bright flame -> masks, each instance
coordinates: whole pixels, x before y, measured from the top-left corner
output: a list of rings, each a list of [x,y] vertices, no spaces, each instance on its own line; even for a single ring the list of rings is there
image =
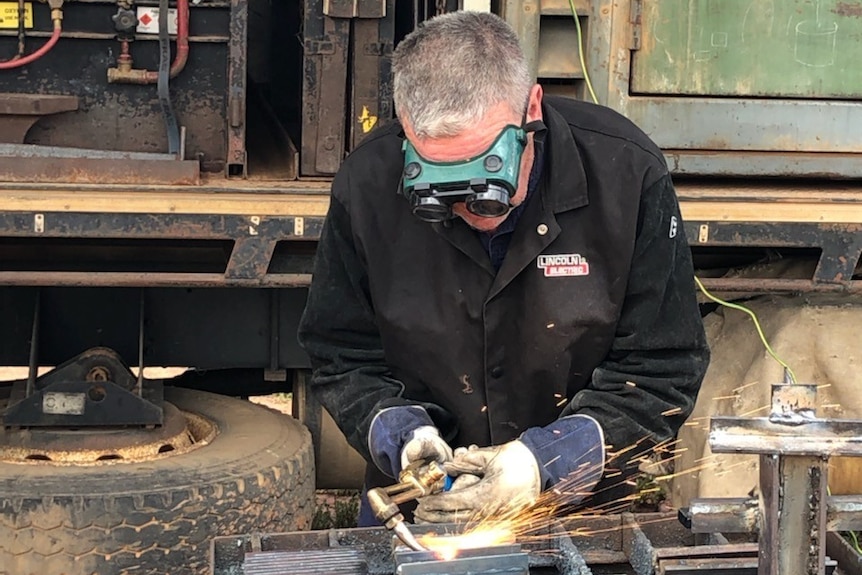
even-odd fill
[[[433,533],[429,533],[420,537],[419,541],[421,545],[436,555],[439,560],[447,561],[455,559],[458,555],[460,550],[495,546],[496,545],[511,544],[515,542],[515,536],[510,530],[499,527],[483,526],[478,525],[476,529],[460,535],[444,535],[440,536]]]

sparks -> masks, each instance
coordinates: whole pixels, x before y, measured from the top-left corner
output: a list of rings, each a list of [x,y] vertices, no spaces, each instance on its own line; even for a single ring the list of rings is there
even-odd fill
[[[561,458],[561,455],[557,455],[557,456],[553,458],[543,465],[546,467],[549,465],[550,465],[555,462]]]
[[[754,381],[735,388],[731,391],[737,392],[744,389],[758,384],[760,382],[758,381]]]
[[[601,468],[584,460],[569,476],[561,478],[554,487],[541,493],[537,500],[519,500],[507,501],[504,506],[479,510],[465,525],[462,534],[455,536],[429,534],[420,538],[421,543],[443,560],[450,560],[457,557],[461,549],[498,545],[507,543],[539,541],[555,535],[549,534],[549,526],[559,524],[558,519],[564,515],[566,526],[571,525],[572,520],[591,518],[606,514],[630,511],[632,505],[645,493],[659,492],[663,488],[654,484],[639,490],[639,479],[649,477],[656,483],[696,473],[701,469],[714,468],[725,472],[739,465],[719,466],[712,455],[697,460],[700,464],[688,469],[655,477],[648,475],[633,475],[624,469],[636,469],[638,461],[647,461],[650,453],[674,454],[669,460],[677,459],[687,448],[677,446],[678,440],[669,440],[650,447],[645,438],[615,452],[617,456],[625,455],[625,460],[609,458],[604,468],[602,488],[596,489],[591,480]],[[624,484],[635,488],[631,494],[573,512],[572,503]],[[581,537],[615,530],[620,527],[593,529],[572,526],[566,530],[570,536]],[[673,518],[662,518],[655,521],[669,521]]]
[[[761,407],[739,414],[739,417],[746,417],[750,415],[752,415],[756,413],[771,409],[771,405],[766,405]]]

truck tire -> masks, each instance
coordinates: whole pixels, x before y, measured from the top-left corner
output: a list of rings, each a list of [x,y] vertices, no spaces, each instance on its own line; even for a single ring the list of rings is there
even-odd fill
[[[258,531],[286,531],[310,528],[315,488],[312,440],[307,429],[290,417],[246,401],[194,390],[165,388],[165,399],[182,410],[199,414],[217,425],[218,433],[210,444],[183,454],[137,463],[110,463],[106,465],[76,466],[42,462],[38,464],[0,463],[0,573],[7,575],[108,575],[131,572],[137,574],[201,574],[209,572],[209,549],[213,537]]]

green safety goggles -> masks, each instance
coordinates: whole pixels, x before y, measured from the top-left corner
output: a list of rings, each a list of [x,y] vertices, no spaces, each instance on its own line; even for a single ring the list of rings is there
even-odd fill
[[[440,222],[452,218],[452,204],[464,202],[467,210],[479,216],[491,218],[505,215],[511,207],[511,199],[517,191],[521,160],[527,142],[526,129],[509,124],[498,136],[488,149],[476,157],[465,161],[449,162],[435,162],[423,158],[406,138],[403,143],[404,163],[402,182],[402,193],[411,202],[413,214],[426,222]]]

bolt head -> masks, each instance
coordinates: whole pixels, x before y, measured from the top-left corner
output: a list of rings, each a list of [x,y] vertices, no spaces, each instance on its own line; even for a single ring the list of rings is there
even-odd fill
[[[494,155],[490,155],[484,159],[484,166],[487,171],[492,172],[497,172],[502,169],[503,165],[502,159],[498,156]]]
[[[404,171],[404,176],[408,179],[413,179],[419,176],[422,170],[420,165],[416,162],[411,162],[405,166]]]

